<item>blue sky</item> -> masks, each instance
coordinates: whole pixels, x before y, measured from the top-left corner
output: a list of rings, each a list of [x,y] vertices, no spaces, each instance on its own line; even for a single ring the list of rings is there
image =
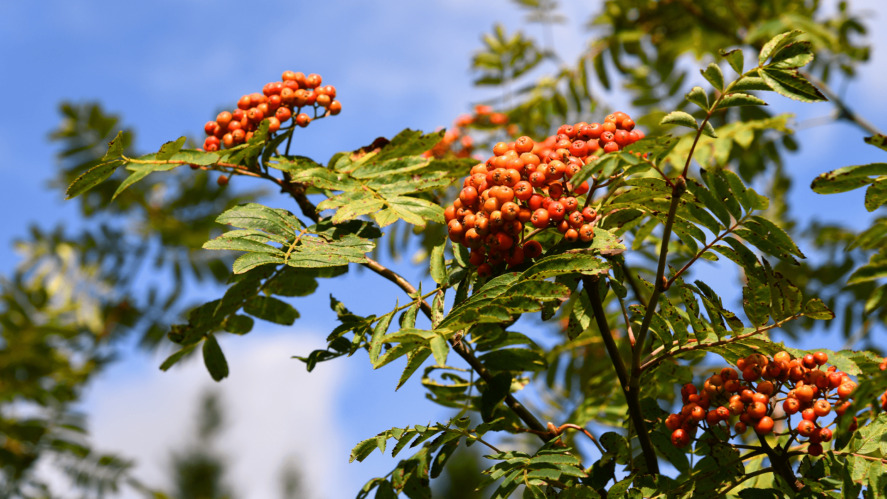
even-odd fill
[[[506,1],[344,2],[244,2],[199,0],[141,2],[69,1],[0,3],[0,55],[5,75],[0,81],[6,112],[0,126],[0,210],[17,214],[0,224],[0,271],[7,275],[18,261],[8,241],[25,234],[30,223],[46,227],[76,222],[75,205],[64,202],[60,193],[45,187],[53,172],[54,152],[46,136],[58,122],[57,104],[63,100],[78,102],[98,100],[137,131],[137,147],[147,152],[183,134],[199,136],[204,122],[245,93],[256,91],[287,69],[319,73],[337,89],[345,111],[297,134],[298,152],[323,161],[337,151],[351,149],[408,127],[429,131],[446,125],[486,95],[470,86],[469,57],[480,45],[479,36],[499,20],[511,28],[520,25],[521,15]],[[226,452],[264,449],[236,460],[233,473],[243,497],[267,497],[274,489],[277,464],[289,455],[305,458],[318,497],[344,497],[354,493],[368,478],[387,472],[392,462],[374,456],[367,464],[346,464],[351,445],[388,427],[427,422],[447,414],[426,401],[417,380],[395,393],[397,366],[372,373],[357,361],[322,365],[308,377],[290,355],[303,354],[321,345],[334,317],[327,310],[329,292],[360,312],[371,313],[394,305],[397,289],[366,272],[343,280],[324,283],[315,297],[295,302],[303,316],[291,330],[268,327],[223,343],[232,365],[232,377],[220,385],[233,417]],[[161,358],[133,351],[104,375],[91,390],[84,408],[93,415],[93,431],[97,444],[140,458],[139,474],[147,481],[162,480],[164,453],[185,434],[174,422],[190,419],[198,391],[211,383],[199,364],[164,374],[155,369]],[[836,196],[817,196],[806,188],[817,173],[848,165],[884,160],[882,152],[858,145],[863,133],[848,124],[800,129],[801,153],[790,157],[788,168],[797,178],[791,197],[798,213],[862,227],[870,216],[862,207],[862,192]],[[885,31],[875,32],[873,59],[844,93],[847,101],[882,129],[887,129],[887,97],[881,89],[887,70]],[[555,44],[570,59],[584,44],[583,23],[600,2],[570,2],[563,8],[570,21],[555,32]],[[799,114],[799,120],[829,114],[829,104],[799,105],[774,95],[768,99],[774,107]],[[421,271],[405,262],[388,262],[415,280]],[[871,9],[872,28],[879,22],[876,1],[859,2]],[[538,37],[538,26],[525,29]],[[624,103],[617,94],[609,102]]]

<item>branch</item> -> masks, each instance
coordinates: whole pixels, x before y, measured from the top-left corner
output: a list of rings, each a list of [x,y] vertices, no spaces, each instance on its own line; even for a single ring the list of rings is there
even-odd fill
[[[776,449],[772,448],[767,441],[765,436],[757,434],[757,436],[762,445],[762,448],[767,455],[771,463],[773,469],[777,475],[784,479],[787,484],[792,490],[796,492],[802,489],[804,485],[795,475],[789,461],[791,457],[781,448],[777,446]]]
[[[600,294],[597,288],[599,277],[582,276],[583,286],[588,296],[592,306],[595,320],[599,329],[609,356],[612,361],[628,404],[630,417],[641,445],[648,473],[659,474],[658,460],[640,407],[639,390],[639,383],[632,387],[632,382],[612,334],[607,321]]]
[[[365,255],[365,262],[361,265],[392,282],[409,295],[418,299],[420,308],[425,316],[430,320],[432,315],[432,309],[426,300],[420,299],[416,288],[408,281],[397,273]],[[530,429],[535,430],[542,440],[546,442],[552,438],[544,425],[524,406],[509,392],[505,398],[505,403]],[[450,337],[448,341],[452,348],[486,382],[491,382],[493,376],[463,341],[457,341],[455,337]],[[297,183],[293,184],[280,182],[285,191],[291,194],[304,214],[316,223],[320,218],[314,205],[307,197],[303,186]]]
[[[607,452],[601,445],[596,438],[591,432],[584,428],[576,424],[566,423],[557,428],[559,434],[565,429],[569,428],[577,430],[583,432],[592,442],[598,449],[603,455]]]

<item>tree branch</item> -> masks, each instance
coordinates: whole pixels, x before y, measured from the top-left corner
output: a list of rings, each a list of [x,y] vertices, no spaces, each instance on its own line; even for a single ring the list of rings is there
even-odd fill
[[[553,437],[535,415],[516,399],[512,394],[508,393],[505,398],[505,403],[523,422],[546,442]],[[390,281],[412,297],[418,297],[418,291],[411,283],[397,273],[365,255],[365,262],[361,265]],[[492,381],[493,376],[471,350],[465,342],[456,340],[454,336],[447,340],[454,351],[483,379],[488,383]],[[320,218],[314,205],[307,197],[301,184],[295,183],[279,182],[284,190],[294,198],[304,215],[316,223]],[[432,315],[432,309],[426,300],[419,299],[419,306],[425,316],[430,320]]]
[[[647,467],[649,473],[658,474],[659,470],[657,457],[640,407],[639,390],[639,385],[632,387],[631,379],[608,324],[601,297],[597,287],[599,277],[582,276],[583,285],[592,307],[595,320],[602,337],[609,356],[612,361],[628,404],[630,417],[641,446]]]

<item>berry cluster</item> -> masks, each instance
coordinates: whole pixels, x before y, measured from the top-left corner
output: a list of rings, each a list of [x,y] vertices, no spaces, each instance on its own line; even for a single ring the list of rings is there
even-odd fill
[[[281,80],[265,84],[262,93],[254,93],[242,96],[237,103],[237,110],[220,112],[215,120],[207,122],[204,129],[207,135],[203,148],[207,151],[216,151],[223,147],[230,148],[249,140],[262,121],[268,120],[269,132],[274,133],[292,119],[295,125],[306,127],[318,114],[319,109],[324,109],[320,114],[338,115],[342,108],[341,103],[335,100],[336,88],[330,85],[322,86],[322,77],[317,74],[305,75],[301,72],[284,71]],[[313,116],[301,111],[303,107],[313,108]]]
[[[823,450],[821,443],[831,441],[834,432],[818,420],[833,412],[841,416],[850,405],[849,399],[856,386],[847,373],[838,371],[835,366],[823,367],[828,361],[828,355],[821,351],[794,360],[788,352],[782,351],[769,358],[761,354],[753,354],[737,361],[737,369],[726,367],[706,380],[700,392],[694,384],[684,385],[681,390],[683,406],[679,413],[669,415],[664,422],[671,433],[671,441],[677,448],[688,445],[700,427],[709,430],[723,423],[728,428],[732,420],[736,436],[743,433],[751,426],[760,436],[771,433],[777,421],[786,420],[787,431],[797,438],[804,437],[809,444],[806,452],[817,457]],[[789,418],[799,412],[802,419],[793,427]]]
[[[450,154],[460,158],[469,157],[475,149],[474,138],[465,132],[467,128],[486,129],[502,127],[508,123],[508,118],[506,114],[499,112],[494,112],[490,105],[477,105],[474,109],[474,114],[463,114],[456,118],[452,127],[447,130],[440,142],[424,153],[425,157],[443,158]],[[507,126],[506,130],[509,135],[516,135],[517,127],[513,124]]]
[[[444,210],[450,239],[471,249],[470,261],[481,275],[491,275],[494,266],[503,262],[513,267],[541,255],[543,249],[537,240],[523,240],[524,227],[528,222],[539,230],[554,226],[567,241],[591,241],[598,216],[594,209],[587,206],[588,200],[576,199],[589,191],[588,181],[575,186],[569,181],[584,166],[597,159],[597,154],[617,151],[644,137],[643,133],[634,129],[634,121],[625,113],[617,112],[607,116],[604,123],[580,123],[560,126],[556,134],[539,143],[524,135],[511,143],[499,142],[493,147],[494,156],[472,168],[457,199]]]
[[[881,396],[879,400],[882,410],[887,411],[887,390]],[[887,357],[885,357],[879,365],[879,369],[882,371],[887,370]]]

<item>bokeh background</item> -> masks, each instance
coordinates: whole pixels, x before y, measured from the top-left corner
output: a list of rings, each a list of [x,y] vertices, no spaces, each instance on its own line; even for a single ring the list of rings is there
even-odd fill
[[[151,151],[182,135],[201,138],[203,123],[287,70],[318,73],[337,88],[343,114],[295,134],[294,151],[323,161],[340,150],[350,150],[406,128],[429,131],[450,125],[454,118],[491,95],[473,86],[469,63],[484,34],[498,21],[539,38],[539,26],[528,24],[510,2],[461,0],[365,2],[244,2],[196,0],[133,2],[47,0],[43,2],[3,2],[0,6],[0,88],[5,110],[0,128],[0,274],[9,274],[19,262],[12,240],[26,235],[30,226],[78,228],[82,222],[73,203],[64,201],[62,190],[48,186],[54,176],[57,151],[47,137],[60,122],[59,103],[97,101],[136,131],[136,150]],[[322,283],[316,295],[294,302],[303,315],[290,329],[260,324],[248,337],[223,340],[232,376],[218,384],[212,382],[198,358],[164,374],[157,367],[169,351],[148,352],[137,347],[135,337],[118,345],[121,355],[90,387],[80,409],[87,414],[94,446],[137,460],[134,474],[147,485],[165,486],[170,479],[170,452],[193,434],[201,395],[210,387],[218,392],[226,421],[216,445],[229,464],[229,481],[240,498],[278,497],[283,470],[295,467],[308,497],[350,497],[369,479],[389,472],[392,459],[376,454],[363,463],[347,463],[351,446],[389,427],[442,420],[448,413],[426,400],[417,379],[395,392],[399,371],[395,366],[374,373],[365,362],[329,362],[309,374],[294,356],[325,346],[325,336],[335,325],[327,300],[331,293],[357,311],[369,312],[393,306],[399,291],[377,276],[358,272],[343,280]],[[819,119],[833,112],[829,104],[801,105],[773,95],[769,101],[781,110],[797,113],[797,139],[803,147],[786,165],[795,180],[791,205],[806,217],[863,227],[870,216],[862,207],[862,190],[838,196],[817,196],[806,187],[816,174],[842,166],[879,161],[877,149],[859,146],[862,132],[850,124]],[[873,56],[850,85],[838,87],[845,101],[882,129],[887,129],[887,93],[882,90],[887,73],[887,32],[876,27],[885,22],[880,0],[853,1],[853,9],[867,12]],[[552,33],[558,50],[570,61],[593,34],[585,24],[600,2],[563,1],[560,10],[567,20]],[[424,278],[421,267],[406,257],[396,260],[383,256],[383,262],[416,281]],[[612,107],[633,113],[616,88],[613,92],[596,89]],[[190,289],[185,293],[196,303],[217,297],[217,289]],[[800,347],[842,341],[820,334]],[[119,497],[139,497],[127,488]],[[241,178],[231,188],[246,188]],[[51,476],[52,463],[41,464]],[[691,68],[702,63],[688,58]]]

